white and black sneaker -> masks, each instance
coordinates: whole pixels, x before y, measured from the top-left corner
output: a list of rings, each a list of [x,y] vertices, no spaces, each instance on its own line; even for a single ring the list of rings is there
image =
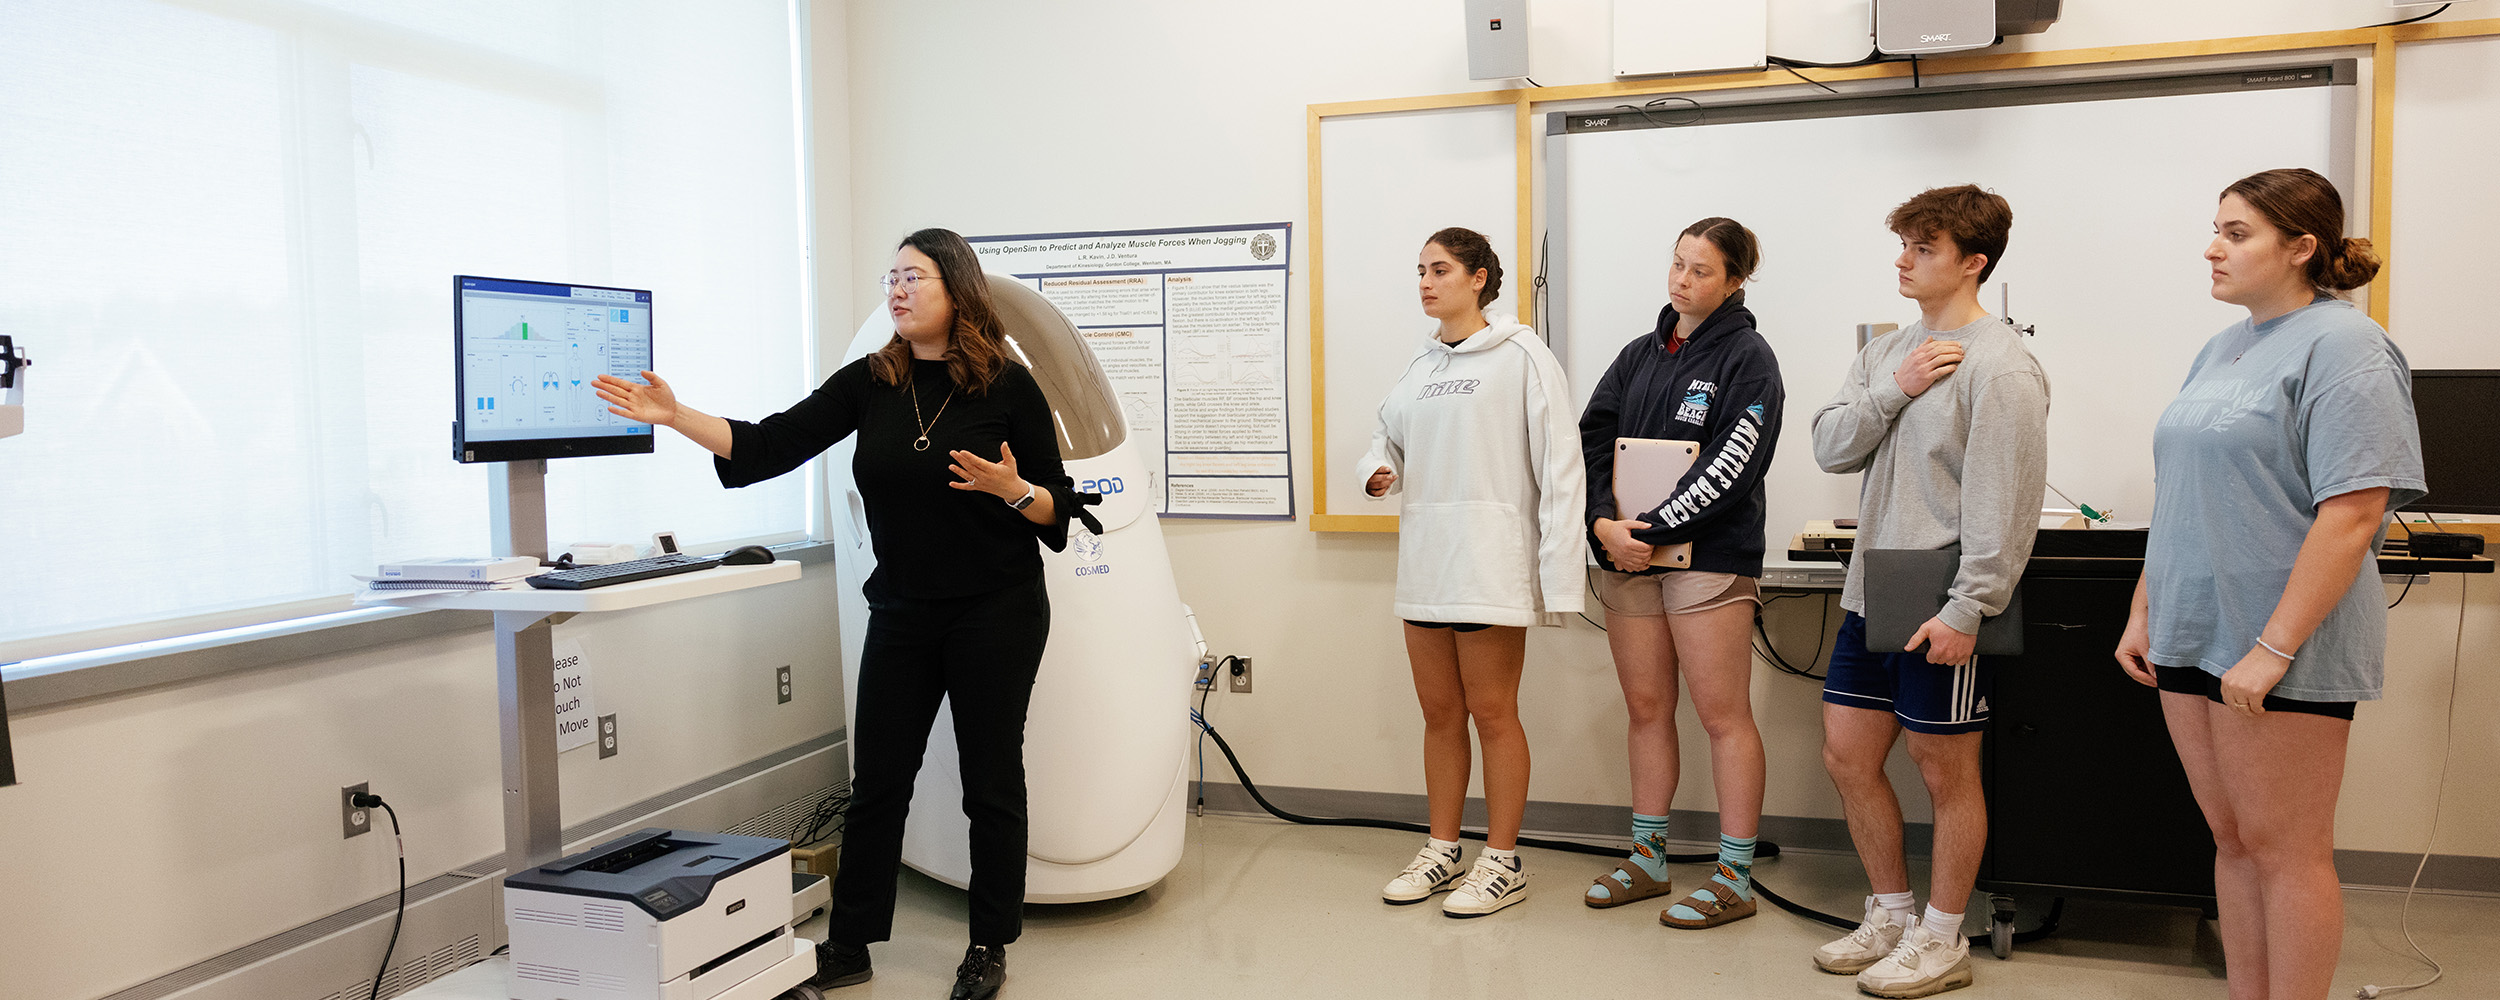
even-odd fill
[[[1502,861],[1482,854],[1442,906],[1445,916],[1463,918],[1487,915],[1524,899],[1527,892],[1528,878],[1516,855]]]
[[[1455,846],[1445,849],[1433,847],[1429,842],[1400,874],[1387,883],[1382,892],[1384,901],[1397,906],[1420,902],[1437,893],[1450,889],[1464,875],[1459,866],[1460,853]]]

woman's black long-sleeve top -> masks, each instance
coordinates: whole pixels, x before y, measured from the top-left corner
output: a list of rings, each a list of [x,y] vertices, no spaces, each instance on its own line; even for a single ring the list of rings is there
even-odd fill
[[[786,474],[850,434],[857,434],[853,467],[878,565],[863,588],[870,600],[950,598],[985,593],[1039,577],[1043,568],[1035,540],[1058,552],[1066,545],[1068,519],[1077,506],[1073,480],[1063,467],[1049,404],[1028,369],[1010,361],[985,394],[955,389],[944,361],[914,360],[911,388],[879,384],[864,359],[843,367],[798,405],[754,423],[731,419],[731,457],[714,459],[723,486],[740,487]],[[1056,517],[1049,524],[1035,524],[992,493],[951,488],[950,451],[961,449],[998,462],[1002,443],[1012,446],[1021,478],[1052,495]],[[918,396],[918,421],[933,420],[926,451],[912,448],[921,431],[914,412],[913,388]]]

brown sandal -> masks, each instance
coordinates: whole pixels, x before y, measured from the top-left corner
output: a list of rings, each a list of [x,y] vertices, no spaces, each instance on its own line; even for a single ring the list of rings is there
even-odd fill
[[[1628,859],[1617,868],[1630,878],[1631,884],[1628,889],[1610,872],[1593,880],[1591,885],[1605,887],[1609,897],[1602,901],[1583,893],[1583,903],[1592,908],[1610,908],[1666,894],[1672,891],[1672,882],[1653,880],[1642,867]]]
[[[1700,920],[1689,920],[1671,915],[1673,905],[1660,912],[1659,920],[1663,925],[1688,929],[1704,929],[1752,916],[1757,912],[1757,902],[1752,899],[1740,899],[1733,902],[1722,901],[1718,895],[1726,889],[1715,882],[1705,882],[1703,886],[1677,903],[1703,915]],[[1721,874],[1733,880],[1734,874],[1721,866]]]

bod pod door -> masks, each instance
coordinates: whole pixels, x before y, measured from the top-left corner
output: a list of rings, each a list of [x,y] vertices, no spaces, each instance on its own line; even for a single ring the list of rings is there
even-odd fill
[[[1042,552],[1053,621],[1033,691],[1024,740],[1029,823],[1027,901],[1074,902],[1123,896],[1152,886],[1175,866],[1182,851],[1190,685],[1199,655],[1174,581],[1158,519],[1150,511],[1148,468],[1100,364],[1067,318],[1024,281],[991,273],[987,278],[1013,360],[1029,368],[1051,406],[1063,462],[1081,492],[1102,493],[1103,503],[1088,509],[1104,527],[1098,536],[1071,518],[1066,549]],[[951,713],[940,709],[917,780],[903,843],[903,862],[940,881],[964,887],[970,875],[968,832]],[[831,449],[847,706],[855,706],[859,657],[868,614],[859,589],[875,566],[852,476],[850,441]],[[844,358],[845,365],[883,346],[893,335],[891,315],[880,306],[865,320]]]

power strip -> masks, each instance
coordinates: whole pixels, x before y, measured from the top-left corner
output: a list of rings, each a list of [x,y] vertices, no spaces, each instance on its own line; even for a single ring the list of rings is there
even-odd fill
[[[1846,574],[1846,568],[1835,565],[1827,567],[1764,567],[1758,582],[1763,587],[1816,590],[1834,590],[1842,588]]]

